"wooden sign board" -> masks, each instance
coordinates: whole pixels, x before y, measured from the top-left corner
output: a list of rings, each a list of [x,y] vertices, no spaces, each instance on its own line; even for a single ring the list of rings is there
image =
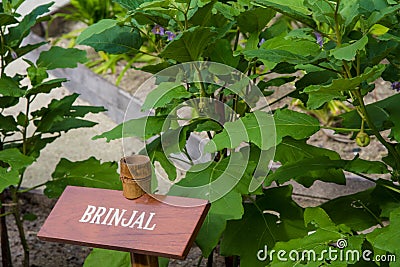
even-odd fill
[[[52,241],[128,252],[179,259],[184,259],[189,251],[211,205],[206,200],[169,196],[153,195],[157,198],[147,194],[135,200],[129,200],[124,198],[121,191],[68,186],[54,207],[38,234],[39,240]],[[163,202],[176,204],[173,206]],[[183,206],[174,206],[180,203]]]

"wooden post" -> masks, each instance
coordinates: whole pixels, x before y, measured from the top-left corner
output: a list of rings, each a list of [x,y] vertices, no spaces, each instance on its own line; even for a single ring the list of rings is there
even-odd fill
[[[125,198],[130,199],[135,199],[139,198],[148,192],[151,192],[151,175],[152,177],[151,163],[149,157],[141,155],[136,155],[132,156],[121,158],[120,165],[120,178],[123,184],[123,194]],[[154,256],[139,254],[131,252],[131,261],[132,267],[158,267],[158,258]]]

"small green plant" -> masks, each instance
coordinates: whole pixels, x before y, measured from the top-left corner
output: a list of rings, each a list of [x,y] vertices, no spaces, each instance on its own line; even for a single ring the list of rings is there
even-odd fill
[[[310,112],[318,112],[332,100],[346,101],[352,110],[340,115],[341,127],[333,127],[310,116],[284,107],[272,111],[276,134],[269,130],[271,115],[247,104],[246,98],[251,97],[252,90],[236,90],[224,85],[191,81],[181,84],[183,71],[175,77],[166,76],[158,80],[158,86],[147,96],[143,110],[153,109],[155,115],[144,119],[131,120],[100,136],[109,140],[130,136],[139,136],[147,141],[147,151],[153,162],[159,162],[171,181],[177,179],[176,169],[171,160],[176,153],[181,153],[191,162],[190,155],[185,151],[188,138],[199,131],[211,139],[205,150],[216,155],[207,165],[195,164],[187,171],[185,178],[172,187],[170,194],[184,194],[176,186],[195,187],[208,184],[229,170],[228,162],[249,152],[249,158],[242,163],[247,166],[244,173],[232,172],[231,179],[241,178],[238,184],[221,198],[213,202],[207,218],[196,240],[205,258],[209,257],[218,243],[220,254],[229,257],[230,266],[237,265],[240,256],[240,266],[380,266],[377,262],[367,262],[362,258],[337,261],[324,257],[323,253],[339,240],[345,240],[348,246],[342,252],[351,249],[361,253],[367,248],[377,255],[400,257],[398,246],[399,200],[400,147],[398,94],[367,105],[364,98],[375,89],[375,81],[381,78],[392,83],[394,90],[399,88],[400,73],[398,56],[400,52],[399,1],[387,0],[366,1],[314,0],[196,1],[138,1],[116,0],[128,11],[129,17],[121,21],[103,20],[84,31],[78,39],[78,43],[92,46],[98,51],[113,53],[149,53],[140,46],[145,43],[159,63],[141,68],[152,73],[190,61],[208,61],[222,63],[243,72],[261,88],[264,95],[270,95],[270,86],[279,86],[295,80],[296,89],[276,101],[291,97],[302,101]],[[356,194],[335,198],[315,208],[302,208],[292,201],[292,186],[283,184],[293,181],[308,187],[318,180],[327,183],[346,184],[345,170],[375,183],[375,187]],[[370,161],[356,157],[351,160],[343,160],[337,152],[308,144],[307,140],[318,131],[325,128],[334,130],[338,133],[352,133],[360,146],[367,147],[371,139],[380,143],[387,149],[387,155],[378,161]],[[200,114],[208,100],[224,102],[236,114],[219,125],[215,125],[215,119],[200,119],[194,115],[184,126],[173,122],[164,124],[170,115],[178,121],[183,120],[174,109],[189,102],[198,102],[197,110],[191,114]],[[265,246],[276,251],[299,251],[314,248],[318,259],[293,259],[283,262],[276,257],[259,260],[256,253]],[[269,171],[267,161],[259,169],[260,154],[274,151],[274,160],[282,165],[275,171]],[[233,72],[210,68],[212,74],[192,68],[191,73],[219,78],[222,74],[229,78]],[[250,179],[257,174],[265,178],[264,185],[249,191]],[[178,141],[168,150],[160,144],[160,139],[178,135]],[[211,186],[209,191],[188,195],[209,199],[215,192]],[[243,77],[243,88],[249,88],[250,82]],[[265,79],[267,74],[276,74],[279,78]],[[94,264],[95,257],[89,257],[87,265]],[[274,146],[268,143],[268,138],[276,140]],[[371,175],[379,175],[382,179],[373,179]],[[274,183],[278,188],[267,188]],[[397,266],[395,262],[383,264]],[[376,229],[366,234],[371,227]],[[386,173],[391,179],[383,178]],[[390,221],[386,227],[383,221]]]
[[[29,267],[29,245],[27,241],[23,224],[24,220],[34,220],[36,215],[28,213],[22,213],[20,199],[21,195],[36,188],[46,185],[46,194],[51,197],[58,197],[66,185],[70,183],[78,185],[99,186],[98,180],[104,179],[105,185],[109,182],[108,187],[120,189],[119,183],[113,183],[112,179],[116,177],[116,165],[112,163],[102,163],[93,158],[77,163],[73,163],[65,159],[61,160],[53,174],[53,180],[30,188],[23,188],[24,174],[27,167],[35,163],[43,148],[69,130],[84,127],[93,127],[96,123],[82,118],[89,113],[96,113],[105,111],[103,107],[96,107],[73,105],[78,96],[76,93],[59,99],[54,99],[46,106],[36,110],[32,110],[32,106],[38,95],[49,94],[67,80],[63,78],[51,79],[48,74],[49,70],[60,68],[75,68],[79,62],[86,62],[86,52],[74,48],[66,49],[59,47],[52,47],[47,51],[43,51],[35,63],[24,59],[28,66],[25,73],[18,73],[12,76],[7,75],[8,66],[16,60],[22,58],[25,54],[46,44],[45,42],[34,44],[23,44],[23,40],[28,36],[31,27],[44,18],[42,15],[48,12],[52,3],[38,6],[23,18],[15,11],[23,1],[2,1],[0,8],[0,36],[1,40],[0,51],[0,126],[0,222],[1,234],[2,266],[13,266],[11,255],[12,251],[9,244],[6,220],[9,216],[13,216],[19,233],[19,237],[24,251],[22,266]]]

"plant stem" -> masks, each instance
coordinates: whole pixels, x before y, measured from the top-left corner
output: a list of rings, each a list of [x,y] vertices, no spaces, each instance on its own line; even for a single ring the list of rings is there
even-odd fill
[[[214,250],[212,250],[208,258],[207,263],[207,267],[213,267],[213,258]]]
[[[18,191],[19,194],[28,192],[32,190],[36,189],[42,186],[46,185],[47,182],[45,182],[40,184],[39,184],[35,186],[25,189],[21,190]]]
[[[13,202],[15,205],[13,208],[13,212],[15,220],[18,230],[21,242],[24,252],[23,267],[29,267],[29,247],[27,242],[22,220],[21,219],[21,215],[19,199],[18,195],[17,190],[16,188],[11,188],[12,194],[12,198]]]
[[[358,132],[361,130],[359,129],[344,128],[334,127],[326,126],[322,125],[321,127],[320,125],[320,128],[332,130],[340,132]]]
[[[342,39],[339,26],[338,13],[339,12],[340,0],[337,0],[336,6],[334,14],[335,28],[336,40],[338,48],[339,47],[341,46]]]
[[[1,73],[0,77],[3,77],[5,72],[5,67],[4,52],[5,54],[4,47],[5,42],[4,39],[4,33],[2,27],[0,27],[0,31],[1,47],[0,53],[1,59]]]
[[[234,44],[233,51],[236,51],[237,50],[240,34],[240,30],[238,26],[236,33]]]
[[[0,219],[1,242],[2,262],[2,266],[7,267],[11,267],[12,265],[11,251],[10,248],[8,233],[6,221],[6,216],[1,216]],[[0,202],[1,200],[0,207],[0,213],[2,214],[6,214],[5,209],[5,208],[2,204],[4,203],[5,197],[5,191],[3,191],[0,195]]]
[[[262,107],[257,110],[261,110],[267,107],[269,107],[279,102],[287,97],[295,91],[296,90],[293,90],[286,94],[273,101]]]
[[[376,137],[387,149],[389,153],[390,154],[394,157],[396,169],[399,170],[400,168],[400,156],[399,154],[394,147],[385,140],[376,127],[370,117],[365,105],[364,100],[361,94],[360,89],[359,89],[355,91],[355,95],[357,98],[360,104],[360,111],[362,115],[362,119],[365,120],[365,121],[371,130],[372,132]]]

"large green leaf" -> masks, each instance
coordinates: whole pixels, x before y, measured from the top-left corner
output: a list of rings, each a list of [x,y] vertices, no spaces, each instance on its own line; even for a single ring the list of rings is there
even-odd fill
[[[345,184],[345,177],[343,173],[336,170],[343,168],[345,164],[342,161],[332,160],[325,156],[321,156],[319,157],[307,158],[291,163],[286,164],[280,167],[273,173],[267,176],[266,185],[270,185],[274,181],[278,183],[278,184],[282,184],[292,179],[293,179],[307,187],[309,187],[313,184],[315,180],[320,180],[325,182],[329,182],[341,184]]]
[[[241,31],[248,32],[261,32],[264,28],[270,21],[275,15],[275,11],[271,9],[265,8],[254,8],[252,9],[251,9],[241,13],[237,18],[237,23],[240,28]]]
[[[255,167],[253,163],[246,166],[245,162],[240,153],[236,153],[218,162],[210,162],[193,166],[187,173],[185,178],[175,185],[172,186],[169,195],[175,195],[213,200],[214,198],[220,198],[212,203],[210,210],[197,237],[196,242],[202,250],[204,256],[207,257],[212,251],[218,243],[222,234],[225,229],[227,220],[240,219],[243,213],[241,192],[245,193],[242,185],[252,178],[252,171]]]
[[[80,106],[76,107],[72,106],[74,102],[77,98],[79,94],[73,94],[60,99],[53,99],[48,106],[41,109],[30,114],[35,118],[34,122],[37,127],[37,132],[47,133],[51,133],[65,131],[65,132],[71,129],[82,127],[91,127],[97,124],[90,121],[75,119],[79,115],[84,115],[89,112],[97,113],[104,110],[103,108],[93,107],[88,107],[82,110]],[[76,112],[77,109],[81,111]],[[84,110],[86,113],[82,114]]]
[[[164,170],[166,173],[168,177],[168,179],[172,181],[176,179],[177,175],[177,171],[176,167],[170,160],[164,150],[164,148],[161,142],[161,138],[160,136],[148,144],[146,144],[146,146],[143,150],[139,152],[139,154],[146,155],[149,157],[153,164],[154,164],[155,161],[159,162],[161,166]]]
[[[52,175],[52,180],[47,182],[44,192],[48,197],[53,198],[59,197],[67,185],[81,186],[99,188],[121,190],[122,186],[117,173],[118,164],[115,162],[106,162],[102,163],[93,157],[82,161],[72,162],[64,158],[61,159]]]
[[[233,56],[233,53],[230,42],[226,39],[219,39],[211,48],[210,57],[211,61],[221,63],[230,66],[234,68],[238,65],[240,58],[236,56]]]
[[[364,35],[362,38],[351,44],[346,46],[344,45],[336,49],[332,50],[331,54],[337,59],[339,60],[343,60],[350,61],[354,60],[356,56],[359,51],[364,50],[368,42],[368,36]]]
[[[147,95],[145,100],[142,106],[142,110],[148,110],[163,107],[168,104],[175,99],[181,99],[190,98],[192,95],[192,93],[188,92],[184,86],[180,83],[172,82],[162,82],[153,90]]]
[[[331,28],[334,28],[335,24],[334,13],[335,15],[335,10],[333,5],[323,0],[306,0],[305,2],[304,0],[304,5],[309,8],[312,12],[312,15],[315,21],[325,23],[331,26]]]
[[[4,13],[0,13],[0,26],[6,26],[11,24],[18,23],[18,22],[15,18],[15,17],[9,14]]]
[[[355,263],[358,259],[357,257],[341,257],[345,259],[338,260],[338,256],[340,248],[335,249],[337,253],[326,253],[332,249],[331,244],[337,244],[341,245],[346,244],[343,250],[343,255],[348,255],[347,251],[352,251],[356,250],[360,256],[362,252],[361,247],[364,240],[363,236],[353,236],[349,228],[343,225],[335,225],[330,219],[323,209],[316,207],[312,208],[307,208],[304,213],[304,221],[306,225],[311,225],[316,228],[316,231],[304,237],[290,240],[286,242],[278,242],[273,249],[276,251],[284,250],[287,254],[283,256],[286,260],[282,261],[278,256],[274,255],[269,266],[282,266],[286,267],[299,266],[322,266],[333,264],[333,266],[341,266],[345,267],[349,264]],[[295,258],[297,254],[301,257],[299,259]],[[337,260],[329,259],[336,256]],[[292,257],[289,256],[289,252],[292,253]],[[337,242],[341,239],[341,243]],[[293,251],[298,252],[293,254]],[[304,254],[304,259],[301,258]]]
[[[9,171],[5,168],[1,168],[0,166],[0,193],[2,193],[4,189],[8,188],[9,186],[14,185],[14,186],[18,184],[20,180],[20,175],[18,171],[17,170],[13,170]]]
[[[0,132],[4,133],[18,131],[18,125],[13,116],[12,115],[6,116],[5,116],[0,113],[0,126],[1,124]]]
[[[280,162],[284,165],[292,163],[305,159],[314,159],[318,162],[318,158],[324,156],[328,157],[332,160],[339,160],[340,156],[336,152],[326,149],[313,146],[306,143],[306,140],[297,140],[287,137],[282,140],[282,141],[276,148],[275,156],[275,160]],[[321,179],[325,181],[328,181],[340,183],[344,183],[344,176],[343,171],[334,169],[327,169],[323,168],[318,170],[310,170],[304,173],[301,173],[294,179],[298,182],[306,186],[310,186],[314,179]],[[291,173],[287,173],[287,177],[292,177]]]
[[[181,33],[172,41],[168,44],[162,52],[161,56],[165,58],[173,59],[179,62],[185,62],[199,60],[202,54],[206,47],[212,44],[214,40],[218,33],[211,28],[205,27],[196,26],[189,29]]]
[[[52,89],[56,88],[61,87],[62,83],[67,81],[67,79],[63,78],[58,78],[60,79],[55,79],[44,82],[37,85],[36,85],[27,91],[26,96],[36,95],[41,93],[45,93],[45,94],[49,93]]]
[[[35,160],[34,158],[27,156],[23,154],[16,148],[11,148],[9,149],[1,150],[0,153],[0,161],[8,163],[11,167],[13,171],[14,170],[18,171],[32,164]]]
[[[109,250],[94,248],[85,260],[83,267],[98,267],[100,262],[102,266],[115,267],[131,267],[130,253],[126,252]]]
[[[251,50],[247,50],[243,51],[243,53],[245,57],[250,59],[257,58],[265,61],[277,63],[286,62],[292,64],[304,64],[309,62],[309,60],[305,56],[292,52],[286,50],[272,49],[265,49],[259,48],[261,49]],[[292,41],[288,41],[289,44]]]
[[[112,140],[128,137],[138,137],[143,139],[147,139],[155,135],[160,134],[163,128],[164,123],[166,120],[166,116],[149,116],[130,120],[119,125],[107,132],[105,132],[100,135],[93,137],[94,140],[102,138],[106,138],[108,142]]]
[[[260,111],[255,111],[254,113],[250,113],[234,122],[229,122],[225,123],[223,132],[215,135],[213,139],[205,145],[205,151],[209,152],[213,152],[221,150],[225,148],[236,148],[243,142],[252,142],[262,149],[267,150],[275,145],[275,137],[274,119],[270,114]]]
[[[399,194],[378,184],[377,186],[361,192],[336,198],[325,203],[321,206],[329,215],[336,224],[345,224],[355,231],[362,231],[378,224],[380,222],[376,219],[387,217],[390,211],[399,206],[400,202]]]
[[[316,24],[312,18],[308,16],[310,12],[304,5],[302,0],[289,0],[284,2],[277,0],[257,0],[256,3],[262,5],[260,6],[268,7],[287,16],[303,23],[313,28],[316,28]]]
[[[367,240],[371,242],[374,247],[388,252],[394,254],[398,259],[400,256],[400,248],[398,245],[398,240],[400,240],[400,229],[399,231],[400,223],[400,208],[397,208],[390,213],[390,225],[383,228],[377,228],[371,233],[367,235]],[[399,266],[399,264],[395,262],[391,262],[390,267]]]
[[[0,78],[0,95],[5,96],[15,97],[19,97],[24,96],[25,92],[25,90],[20,89],[20,87],[18,83],[11,78],[7,76],[4,76]]]
[[[371,68],[368,67],[362,75],[347,79],[345,78],[341,78],[333,80],[330,84],[326,85],[310,85],[303,90],[309,95],[309,99],[307,103],[307,107],[311,109],[316,109],[325,103],[331,100],[336,99],[344,99],[347,97],[341,93],[344,91],[349,91],[354,90],[358,88],[362,82],[372,82],[379,78],[384,70],[386,65],[381,64],[375,66]]]
[[[140,48],[142,44],[142,40],[139,31],[127,26],[123,26],[119,25],[118,21],[109,19],[103,19],[97,23],[90,26],[78,37],[77,42],[78,44],[87,45],[93,47],[97,51],[104,51],[108,53],[115,54],[131,53],[136,51]]]
[[[40,55],[36,63],[37,63],[38,67],[43,67],[49,70],[60,68],[76,68],[78,63],[85,63],[87,60],[86,55],[86,51],[81,50],[74,48],[65,48],[54,46],[47,51],[43,51]]]
[[[9,28],[8,30],[9,32],[6,36],[6,42],[8,46],[13,47],[17,47],[22,41],[29,33],[31,29],[31,27],[35,25],[38,17],[43,14],[49,12],[49,8],[55,3],[51,2],[37,7],[34,9],[27,15],[22,19],[20,23],[17,24],[17,26]]]
[[[284,136],[290,136],[296,139],[302,139],[310,136],[319,130],[319,124],[318,120],[306,114],[286,109],[281,110],[277,110],[273,117],[267,113],[260,111],[248,114],[244,117],[234,122],[225,123],[223,132],[218,134],[206,145],[205,150],[209,152],[212,152],[220,150],[224,148],[235,148],[242,142],[251,142],[255,144],[264,151],[279,144]]]
[[[274,115],[276,131],[276,143],[277,145],[281,142],[283,137],[290,136],[298,140],[303,139],[309,137],[315,133],[320,129],[319,125],[319,121],[315,118],[303,113],[301,113],[287,109],[281,109],[276,111]]]
[[[287,241],[293,238],[299,238],[305,236],[307,232],[303,222],[303,209],[296,204],[291,198],[292,186],[284,186],[286,187],[274,188],[265,190],[264,194],[251,203],[244,203],[244,214],[242,220],[232,220],[228,222],[220,247],[221,254],[225,256],[236,255],[240,255],[240,261],[242,266],[250,266],[254,267],[267,265],[266,263],[257,259],[257,254],[259,250],[264,250],[265,246],[272,249],[277,241]]]

